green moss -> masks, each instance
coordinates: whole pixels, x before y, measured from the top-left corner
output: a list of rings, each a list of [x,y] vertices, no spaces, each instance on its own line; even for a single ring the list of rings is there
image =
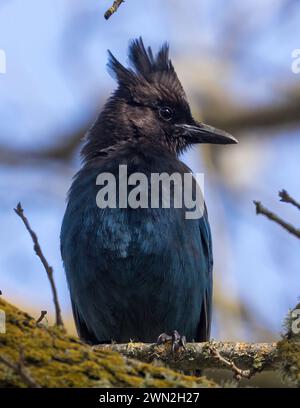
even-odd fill
[[[281,362],[280,366],[284,381],[293,386],[300,387],[300,333],[299,333],[293,329],[293,324],[295,321],[295,317],[293,317],[293,310],[290,310],[285,320],[284,325],[285,333],[282,340],[277,343],[278,356]],[[300,302],[294,309],[300,310]]]
[[[42,387],[213,387],[217,385],[203,377],[194,377],[182,375],[169,369],[128,359],[117,353],[101,350],[95,351],[90,347],[80,342],[77,338],[68,335],[59,327],[47,328],[36,324],[35,320],[27,314],[22,312],[0,298],[0,308],[6,312],[6,334],[0,334],[0,354],[15,363],[19,361],[21,349],[24,357],[24,364],[33,379]],[[0,362],[0,387],[25,387],[24,383],[20,376]]]
[[[278,354],[281,361],[281,371],[283,375],[283,379],[290,384],[295,386],[300,387],[300,343],[290,340],[284,339],[278,343],[277,347],[278,349]]]

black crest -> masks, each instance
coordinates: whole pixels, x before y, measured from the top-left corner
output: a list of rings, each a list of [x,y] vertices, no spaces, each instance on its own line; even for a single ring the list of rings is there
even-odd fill
[[[130,66],[126,69],[115,57],[109,50],[109,56],[108,69],[112,76],[116,78],[119,84],[127,87],[136,86],[142,83],[144,84],[159,85],[165,86],[184,97],[185,95],[183,89],[175,71],[172,63],[169,57],[169,46],[165,43],[160,49],[157,54],[154,54],[151,47],[145,48],[142,38],[139,38],[132,41],[129,47],[129,52],[128,54]]]

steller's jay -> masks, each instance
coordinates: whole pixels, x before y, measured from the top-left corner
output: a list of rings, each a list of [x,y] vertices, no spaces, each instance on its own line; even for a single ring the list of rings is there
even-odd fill
[[[170,60],[168,46],[164,44],[156,56],[150,48],[145,49],[142,39],[133,40],[129,48],[130,68],[126,68],[109,52],[109,69],[118,82],[118,87],[87,134],[82,152],[83,166],[75,177],[68,196],[68,203],[61,230],[61,252],[70,291],[73,312],[78,333],[81,339],[91,344],[134,341],[153,342],[158,338],[162,341],[170,338],[179,344],[185,334],[187,341],[206,341],[210,334],[212,302],[212,273],[213,261],[211,235],[205,204],[201,218],[187,219],[185,215],[187,208],[163,208],[161,192],[158,208],[134,208],[121,206],[101,208],[95,201],[100,188],[96,183],[99,174],[111,173],[122,186],[125,182],[119,178],[119,165],[127,165],[128,176],[136,172],[143,173],[151,186],[151,174],[191,174],[191,170],[177,157],[190,146],[197,143],[211,143],[228,144],[237,142],[230,134],[194,120],[183,89]],[[120,204],[120,191],[116,198]],[[128,186],[128,194],[133,188]],[[171,193],[175,188],[172,183]]]

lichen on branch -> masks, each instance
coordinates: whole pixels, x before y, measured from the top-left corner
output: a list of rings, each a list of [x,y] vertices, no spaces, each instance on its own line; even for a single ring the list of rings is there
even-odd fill
[[[277,368],[279,363],[277,355],[276,343],[253,343],[231,342],[218,342],[212,341],[201,343],[187,343],[185,347],[180,349],[174,357],[171,349],[171,345],[160,345],[140,343],[116,344],[111,344],[94,346],[94,350],[104,350],[117,352],[127,357],[150,363],[154,361],[159,361],[174,369],[187,371],[211,368],[227,368],[231,370],[236,374],[237,369],[249,371],[249,377],[263,370],[273,370]],[[213,349],[216,353],[211,353]],[[223,363],[225,359],[227,363]]]
[[[141,362],[125,357],[116,352],[104,350],[95,350],[81,342],[78,338],[66,335],[65,331],[59,326],[48,328],[39,323],[29,315],[0,299],[0,307],[6,314],[6,334],[0,334],[0,354],[9,364],[0,361],[0,387],[29,387],[29,379],[38,387],[153,387],[157,388],[166,387],[217,387],[215,383],[203,377],[186,376],[167,368]],[[18,370],[19,357],[22,348],[22,373]],[[26,373],[27,381],[22,374]]]

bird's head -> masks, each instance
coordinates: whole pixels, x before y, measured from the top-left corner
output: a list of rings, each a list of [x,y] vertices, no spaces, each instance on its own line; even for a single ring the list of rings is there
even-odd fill
[[[202,143],[225,144],[237,143],[236,139],[226,132],[194,120],[184,91],[169,57],[169,50],[168,45],[164,44],[155,56],[150,47],[146,49],[141,38],[131,42],[129,49],[129,58],[130,66],[126,68],[109,52],[109,58],[108,67],[111,74],[118,81],[118,88],[108,102],[98,120],[95,124],[90,133],[97,133],[97,129],[101,128],[102,141],[98,140],[105,150],[120,143],[140,140],[140,142],[146,141],[162,147],[176,154],[180,153],[193,144]],[[108,131],[104,137],[103,132],[104,126]]]

